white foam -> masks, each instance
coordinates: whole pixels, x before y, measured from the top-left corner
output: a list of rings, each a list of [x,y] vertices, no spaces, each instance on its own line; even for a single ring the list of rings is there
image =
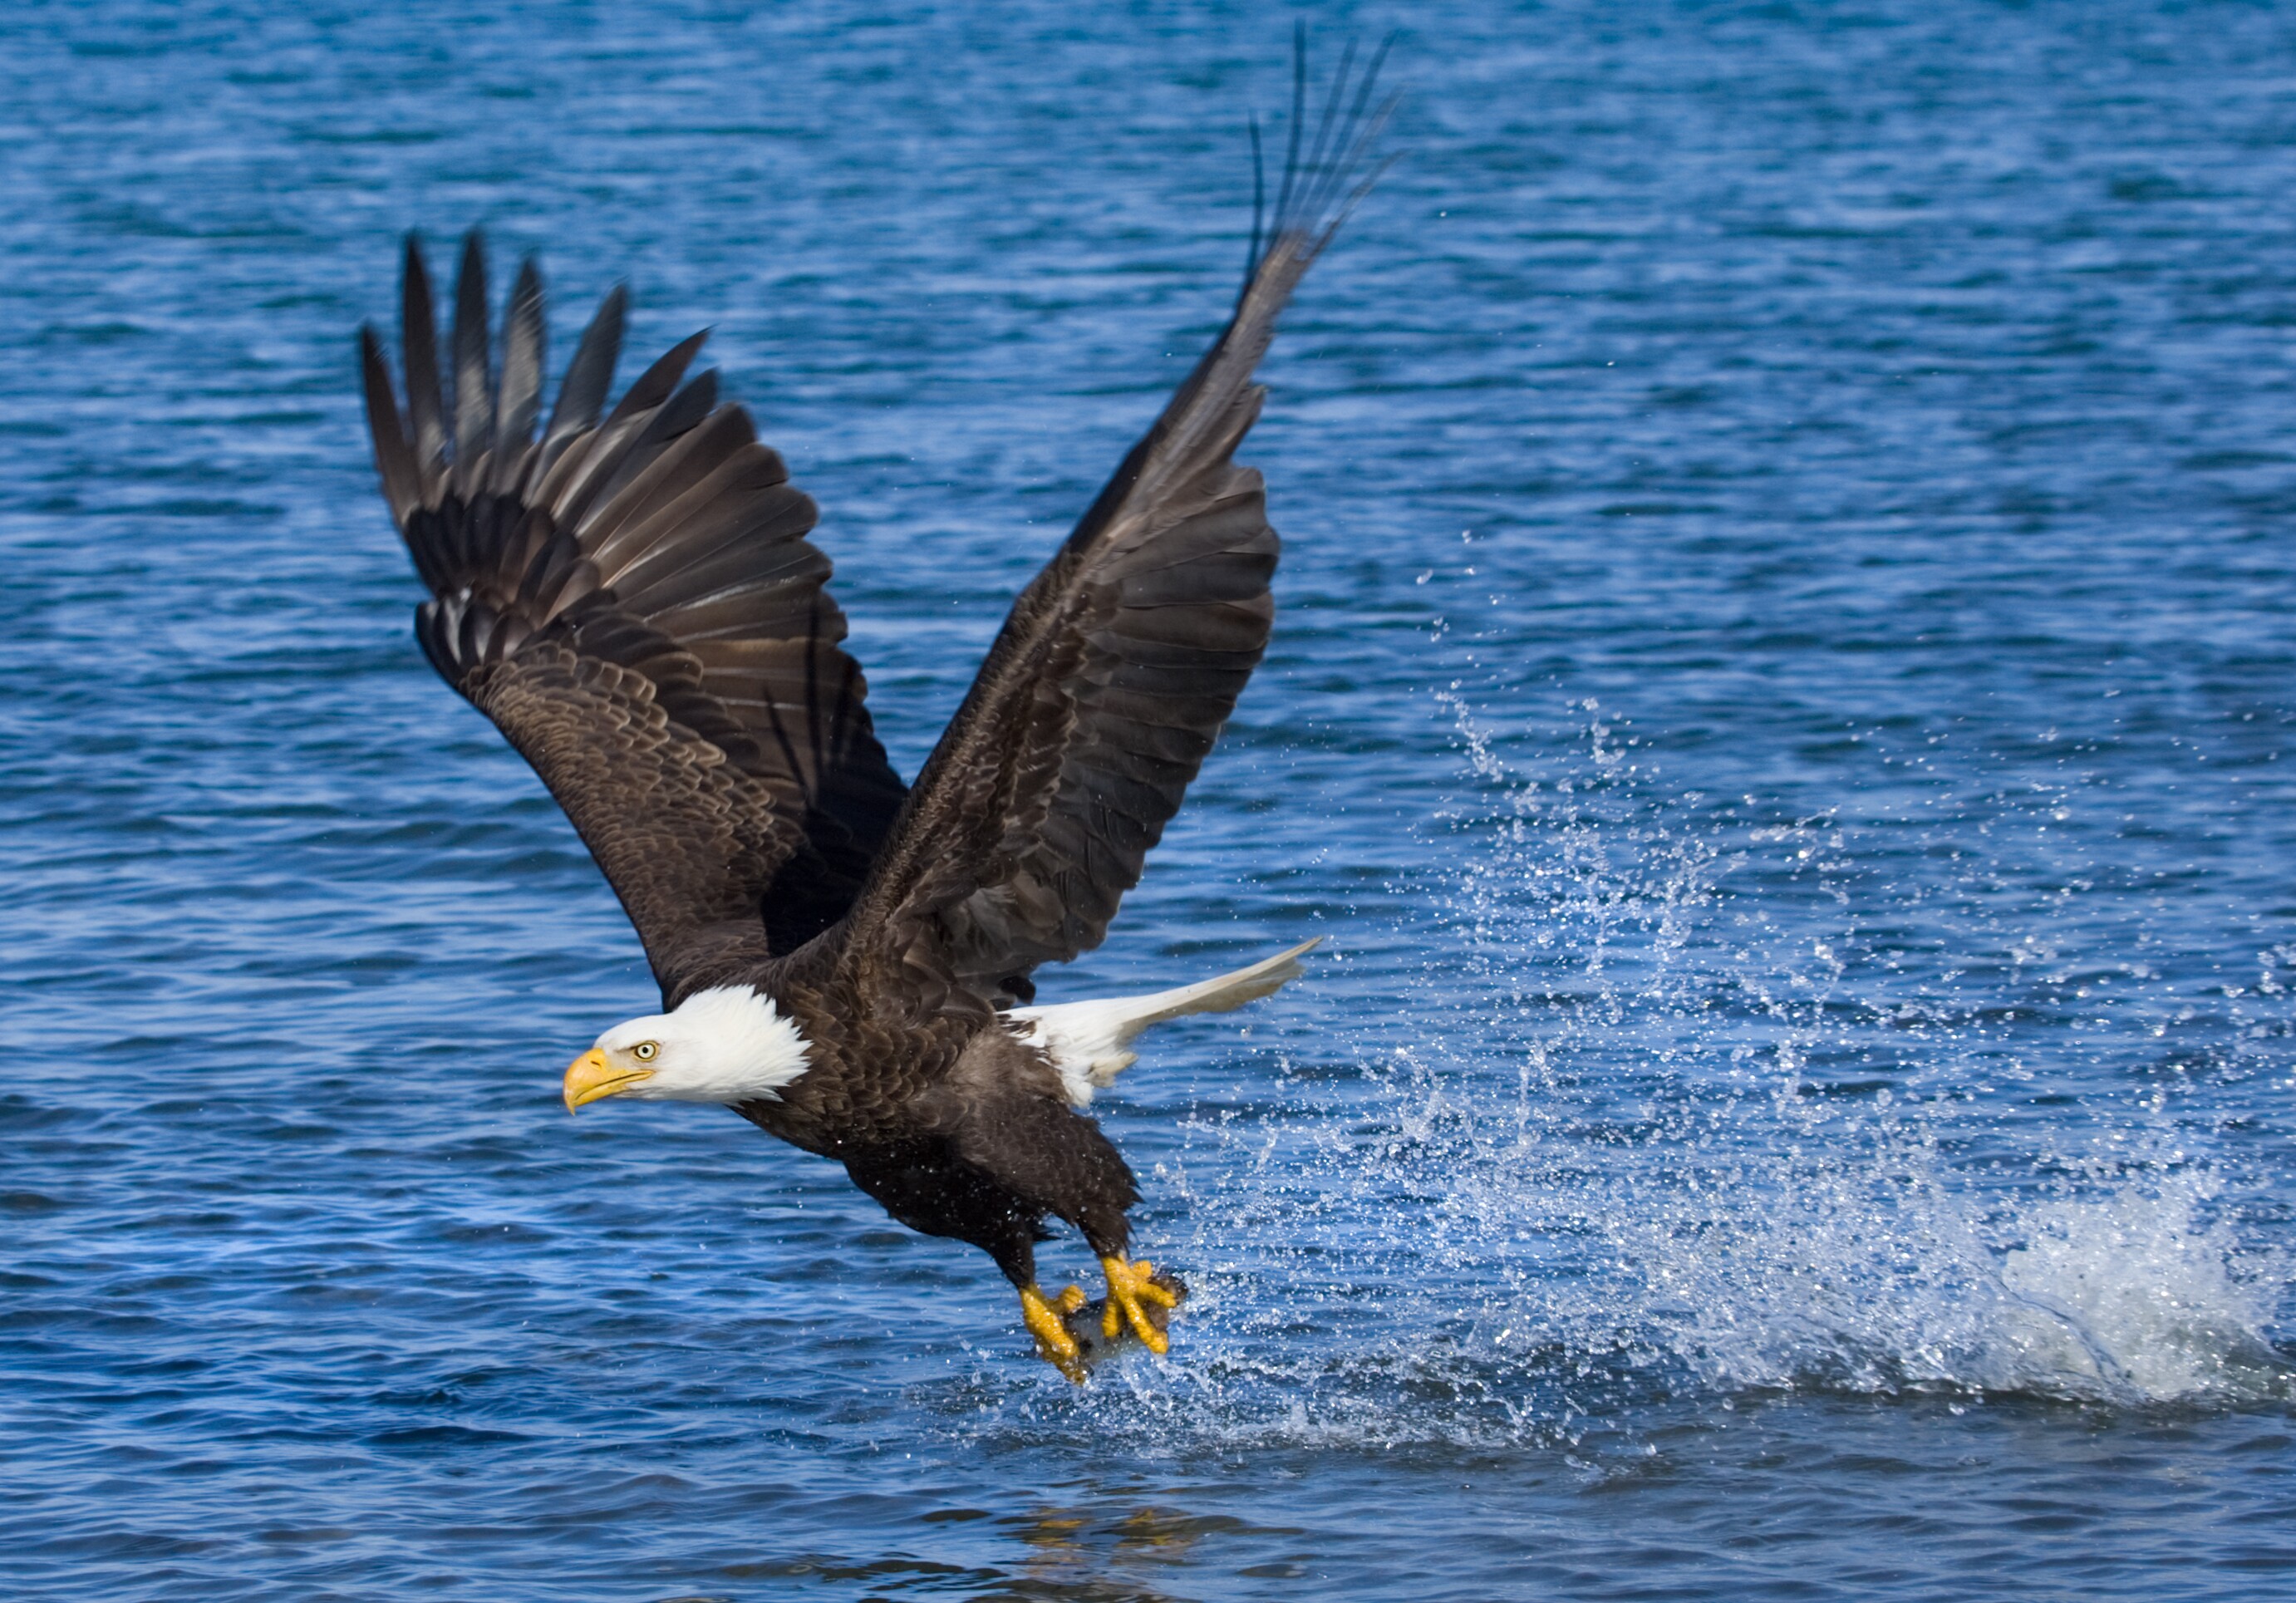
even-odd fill
[[[1284,1106],[1192,1121],[1185,1160],[1158,1166],[1150,1187],[1187,1233],[1156,1248],[1198,1287],[1173,1364],[1125,1403],[1158,1440],[1250,1444],[1576,1443],[1630,1396],[1700,1396],[1725,1410],[1744,1393],[1931,1393],[2215,1406],[2296,1395],[2272,1322],[2292,1282],[2290,1264],[2232,1205],[2255,1186],[2155,1089],[2113,1094],[2117,1059],[2087,1074],[2088,1101],[2037,1115],[2021,1106],[2031,1067],[2001,1041],[2103,1054],[2127,1048],[2019,1026],[1991,1036],[1948,1007],[1990,1005],[2012,981],[1988,977],[1965,998],[1890,991],[1827,885],[1873,869],[1826,817],[1723,835],[1686,826],[1597,719],[1576,767],[1535,784],[1513,773],[1464,725],[1478,801],[1448,821],[1468,850],[1450,909],[1467,951],[1445,951],[1403,1007],[1332,1007],[1359,1035],[1281,1088]],[[2022,931],[1985,930],[2019,984],[2046,963],[2051,985],[2099,960],[2081,931],[2038,919]],[[1234,1067],[1216,1065],[1200,1083],[1228,1089]]]

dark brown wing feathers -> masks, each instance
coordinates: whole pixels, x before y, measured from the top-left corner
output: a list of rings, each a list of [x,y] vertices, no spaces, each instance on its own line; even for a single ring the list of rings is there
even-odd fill
[[[362,333],[365,392],[382,488],[431,599],[417,627],[430,660],[526,754],[590,846],[638,929],[666,993],[687,990],[704,964],[787,952],[845,919],[841,966],[852,979],[898,968],[906,982],[876,993],[914,1011],[979,1011],[1029,995],[1029,971],[1095,946],[1206,756],[1267,643],[1278,547],[1258,473],[1232,462],[1263,400],[1252,377],[1288,298],[1370,182],[1365,157],[1390,107],[1371,103],[1380,61],[1356,76],[1347,57],[1308,142],[1302,46],[1283,180],[1264,241],[1256,215],[1250,267],[1231,322],[1012,610],[971,691],[908,793],[875,740],[823,554],[807,540],[816,510],[739,407],[718,405],[714,374],[680,383],[705,337],[699,333],[660,358],[601,421],[627,314],[622,291],[609,293],[578,344],[537,440],[547,357],[541,280],[529,262],[512,288],[496,373],[480,241],[465,242],[444,388],[430,277],[419,247],[408,242],[402,317],[407,404],[401,413],[377,334]]]
[[[1250,381],[1288,298],[1371,180],[1365,161],[1390,107],[1372,103],[1379,60],[1355,77],[1345,59],[1303,160],[1304,70],[1295,96],[1292,149],[1264,250],[1256,226],[1250,266],[1232,320],[1042,572],[1016,602],[972,690],[926,765],[849,920],[850,963],[898,965],[923,1007],[1000,1006],[1026,994],[1029,970],[1096,946],[1230,712],[1268,640],[1279,538],[1267,522],[1261,478],[1231,458],[1256,419],[1265,392]]]
[[[752,956],[800,945],[841,916],[905,794],[872,730],[857,667],[841,647],[846,621],[824,588],[831,564],[807,538],[816,511],[739,407],[717,406],[713,374],[679,385],[703,338],[687,340],[646,371],[601,423],[627,311],[622,291],[610,292],[579,342],[539,440],[546,353],[541,281],[530,263],[518,275],[507,308],[499,374],[494,369],[483,251],[474,235],[464,246],[453,338],[453,409],[443,405],[430,278],[418,246],[408,243],[403,319],[407,409],[400,411],[378,336],[364,330],[361,349],[370,421],[385,495],[432,599],[418,613],[418,637],[439,672],[499,725],[557,797],[623,900],[666,991],[676,991],[701,954],[748,943]]]

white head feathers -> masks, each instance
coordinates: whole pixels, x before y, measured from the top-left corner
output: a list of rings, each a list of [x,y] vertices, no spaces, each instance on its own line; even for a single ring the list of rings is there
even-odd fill
[[[670,1013],[630,1020],[600,1035],[594,1048],[613,1064],[651,1072],[613,1093],[633,1098],[721,1103],[777,1099],[780,1089],[802,1075],[808,1066],[807,1044],[793,1022],[781,1015],[769,999],[745,985],[714,988],[696,993]]]

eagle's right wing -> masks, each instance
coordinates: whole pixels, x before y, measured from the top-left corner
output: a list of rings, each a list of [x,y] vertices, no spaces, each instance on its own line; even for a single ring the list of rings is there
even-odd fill
[[[1390,106],[1373,103],[1379,58],[1354,80],[1343,60],[1316,132],[1302,149],[1302,95],[1295,92],[1292,151],[1268,235],[1255,253],[1233,318],[1046,567],[1016,601],[971,690],[923,769],[847,925],[848,962],[899,966],[908,982],[890,991],[925,1007],[1005,1006],[1032,997],[1029,970],[1095,947],[1208,753],[1265,648],[1275,612],[1269,586],[1279,552],[1259,473],[1233,461],[1264,397],[1252,377],[1287,300],[1370,182],[1370,153]]]
[[[493,720],[542,777],[597,859],[636,926],[665,991],[715,958],[791,950],[844,915],[906,793],[872,730],[859,669],[842,647],[846,620],[824,588],[832,565],[807,538],[816,511],[739,407],[717,405],[713,373],[678,386],[703,337],[692,337],[657,361],[602,419],[622,334],[624,292],[611,291],[584,335],[537,440],[545,365],[542,286],[530,262],[521,273],[509,306],[496,377],[482,251],[475,234],[464,245],[453,340],[451,407],[442,394],[430,278],[418,244],[409,240],[402,316],[407,407],[402,415],[377,334],[363,330],[362,365],[376,459],[393,517],[433,598],[418,611],[417,637],[439,673]]]

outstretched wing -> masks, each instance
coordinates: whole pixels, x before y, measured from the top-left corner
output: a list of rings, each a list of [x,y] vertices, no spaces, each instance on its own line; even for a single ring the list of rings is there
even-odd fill
[[[1232,320],[1054,556],[1018,599],[968,695],[925,766],[848,925],[849,962],[898,962],[922,985],[927,1007],[1004,1005],[1032,996],[1029,971],[1095,946],[1206,756],[1266,645],[1274,615],[1269,586],[1279,552],[1259,473],[1232,461],[1265,396],[1251,379],[1288,298],[1368,184],[1364,164],[1389,108],[1371,105],[1377,58],[1354,83],[1344,60],[1303,160],[1301,92],[1295,91],[1291,154],[1264,251],[1256,227],[1253,257]]]
[[[544,422],[545,325],[541,281],[529,260],[512,290],[496,372],[483,250],[474,233],[464,246],[452,338],[450,391],[442,392],[430,276],[418,243],[407,243],[402,320],[407,407],[401,413],[377,333],[362,330],[365,388],[377,463],[390,510],[432,599],[418,610],[417,637],[440,674],[494,721],[547,785],[599,862],[636,928],[664,991],[711,959],[793,949],[845,914],[906,793],[873,734],[841,612],[824,588],[832,564],[807,538],[816,512],[739,407],[717,405],[713,372],[681,383],[705,336],[694,335],[661,358],[605,413],[623,330],[625,292],[610,292],[583,336]]]

